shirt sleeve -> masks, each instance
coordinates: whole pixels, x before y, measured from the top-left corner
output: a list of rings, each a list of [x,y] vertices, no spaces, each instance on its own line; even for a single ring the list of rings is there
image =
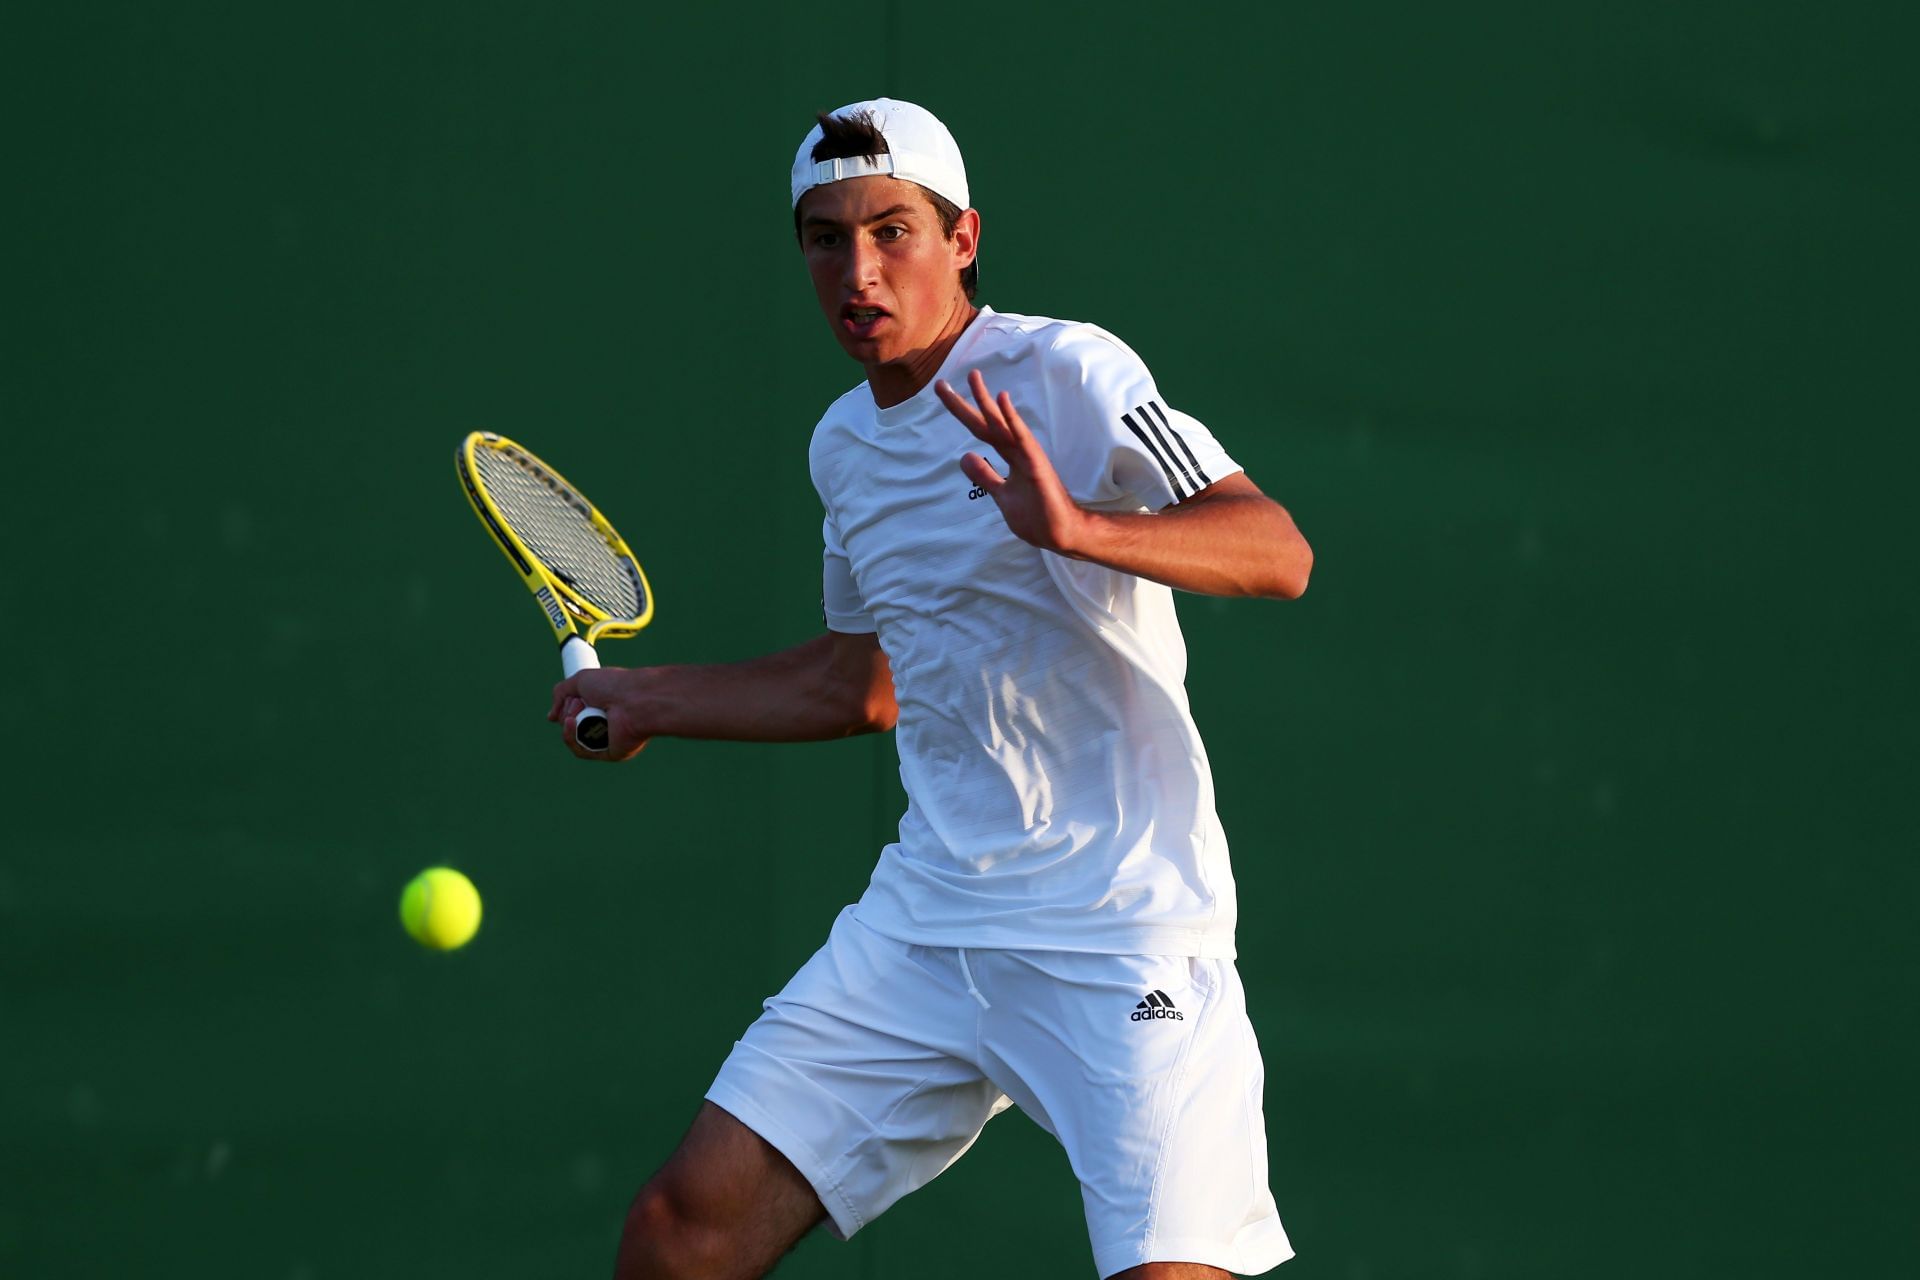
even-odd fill
[[[822,610],[824,623],[832,631],[853,634],[875,633],[877,628],[868,611],[853,576],[849,559],[830,513],[823,521],[823,575]]]
[[[1119,340],[1089,325],[1070,328],[1046,355],[1044,382],[1045,416],[1042,443],[1071,495],[1079,502],[1095,507],[1163,509],[1242,469],[1198,420],[1167,405],[1142,360]]]

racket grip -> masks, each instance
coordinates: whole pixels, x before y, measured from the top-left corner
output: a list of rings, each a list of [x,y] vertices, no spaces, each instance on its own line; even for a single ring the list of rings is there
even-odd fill
[[[573,721],[576,741],[589,752],[605,752],[609,744],[609,728],[605,711],[589,706],[579,712]],[[569,679],[582,670],[598,669],[600,665],[594,647],[577,635],[570,635],[561,643],[561,654],[564,674]]]

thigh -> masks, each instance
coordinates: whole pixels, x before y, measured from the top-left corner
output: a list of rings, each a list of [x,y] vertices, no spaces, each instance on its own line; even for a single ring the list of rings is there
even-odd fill
[[[980,1008],[967,991],[951,953],[888,940],[843,912],[826,945],[802,968],[736,1044],[706,1096],[768,1142],[800,1171],[828,1213],[830,1231],[846,1239],[902,1196],[929,1182],[968,1149],[990,1118],[1010,1103],[976,1063]]]
[[[1109,1277],[1146,1263],[1189,1263],[1254,1275],[1292,1256],[1268,1188],[1262,1066],[1233,962],[1179,957],[1021,952],[984,954],[974,969],[991,1004],[983,1063],[1015,1101],[1061,1141],[1081,1185],[1088,1227],[1100,1274]]]
[[[690,1265],[712,1274],[760,1275],[826,1216],[812,1186],[783,1155],[723,1109],[705,1102],[677,1149],[636,1198],[621,1241],[619,1275],[674,1274]]]

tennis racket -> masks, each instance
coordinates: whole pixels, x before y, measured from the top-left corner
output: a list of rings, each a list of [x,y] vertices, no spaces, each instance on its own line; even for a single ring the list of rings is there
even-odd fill
[[[490,432],[473,432],[457,448],[456,465],[461,485],[473,510],[539,604],[559,644],[564,675],[600,667],[594,644],[602,638],[629,637],[639,632],[652,620],[653,600],[645,575],[630,549],[606,518],[557,472],[516,442]],[[589,751],[606,751],[609,725],[603,710],[588,706],[575,717],[575,739]]]

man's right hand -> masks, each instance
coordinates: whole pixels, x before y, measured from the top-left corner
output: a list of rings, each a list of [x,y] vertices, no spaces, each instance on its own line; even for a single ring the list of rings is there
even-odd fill
[[[561,725],[564,744],[579,759],[607,762],[620,762],[631,758],[644,748],[650,739],[631,724],[631,714],[625,707],[640,671],[624,668],[601,668],[582,671],[555,685],[548,719]],[[593,751],[581,746],[576,737],[575,720],[588,706],[597,706],[605,712],[608,722],[608,745],[605,751]]]

